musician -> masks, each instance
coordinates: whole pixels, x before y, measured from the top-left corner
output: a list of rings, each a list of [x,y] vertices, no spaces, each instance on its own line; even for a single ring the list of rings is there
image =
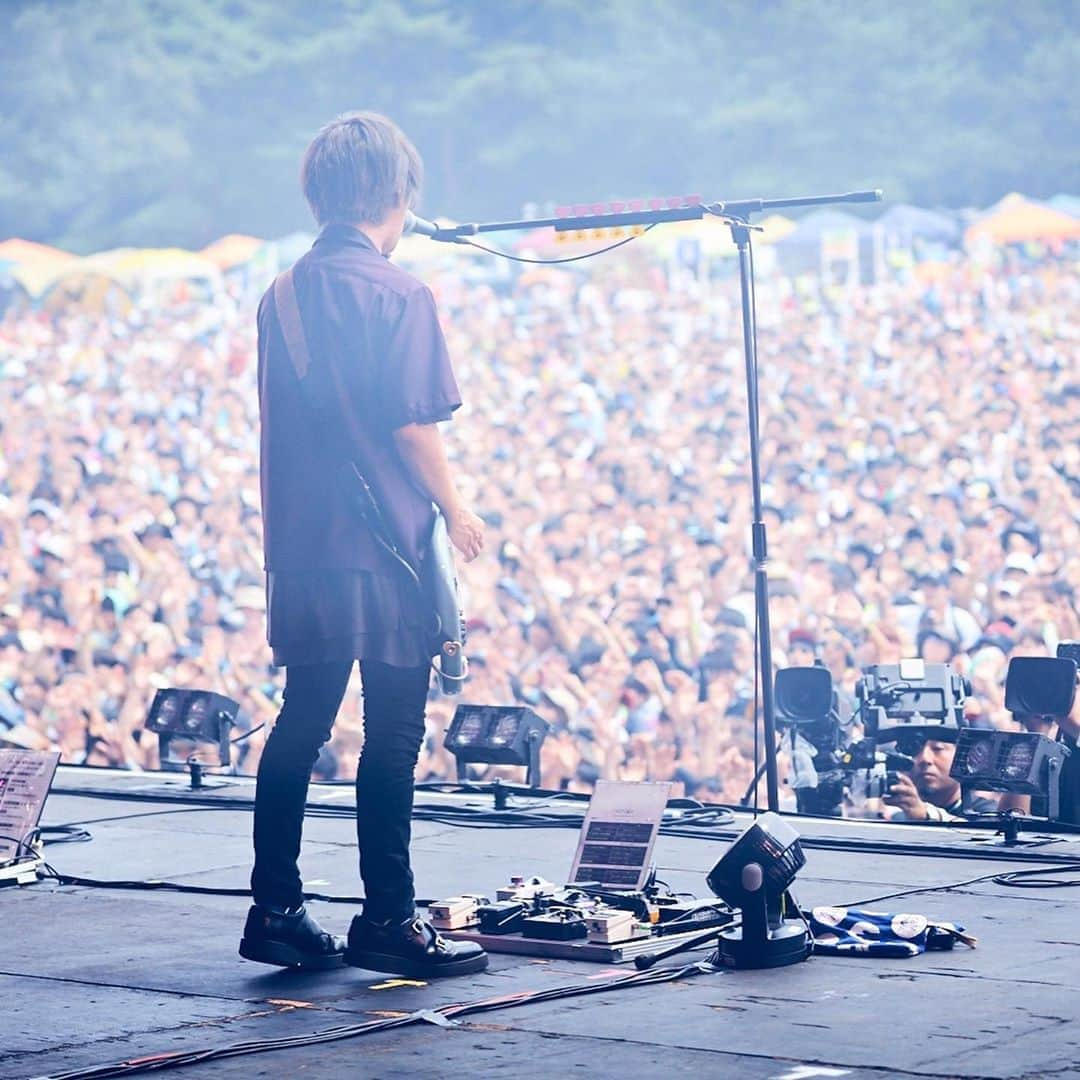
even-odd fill
[[[285,966],[324,968],[346,964],[422,978],[484,970],[488,957],[477,944],[448,942],[416,914],[409,849],[415,763],[423,735],[431,656],[421,640],[418,593],[358,514],[357,493],[345,484],[344,460],[355,457],[398,535],[399,546],[414,565],[424,558],[436,503],[447,519],[450,540],[469,562],[484,548],[484,523],[464,502],[449,469],[439,427],[461,403],[430,289],[389,261],[420,188],[423,164],[415,148],[393,121],[371,112],[342,115],[319,131],[304,154],[301,175],[303,192],[322,230],[313,247],[293,267],[296,301],[310,362],[302,385],[285,339],[273,288],[262,299],[258,312],[261,480],[269,639],[275,664],[286,668],[284,704],[261,755],[255,798],[253,900],[239,952],[249,959]],[[366,898],[345,939],[324,931],[304,906],[298,860],[306,797],[313,764],[331,732],[355,661],[362,679],[365,738],[356,778],[358,857]]]

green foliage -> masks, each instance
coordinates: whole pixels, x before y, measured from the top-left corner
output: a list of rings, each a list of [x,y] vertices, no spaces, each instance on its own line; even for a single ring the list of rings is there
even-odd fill
[[[711,197],[770,196],[883,186],[889,198],[957,206],[987,204],[1013,188],[1038,196],[1080,189],[1076,155],[1080,118],[1073,85],[1078,56],[1077,10],[1069,0],[1035,0],[1014,6],[991,0],[921,0],[905,5],[822,0],[344,0],[8,0],[0,4],[0,236],[16,234],[85,250],[125,244],[200,244],[231,230],[272,236],[310,225],[297,185],[298,162],[308,139],[329,117],[351,108],[373,108],[394,116],[420,146],[428,168],[425,207],[464,220],[516,216],[525,201],[576,201],[697,191]]]

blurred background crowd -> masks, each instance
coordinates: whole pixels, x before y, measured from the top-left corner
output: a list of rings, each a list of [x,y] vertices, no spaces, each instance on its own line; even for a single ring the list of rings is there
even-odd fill
[[[430,273],[466,405],[445,431],[465,490],[489,523],[487,553],[464,571],[472,670],[463,701],[528,705],[553,725],[543,750],[543,786],[585,790],[598,778],[673,779],[689,797],[735,802],[753,775],[754,619],[746,397],[737,281],[680,265],[614,273],[615,256],[563,269],[486,278],[446,268]],[[849,715],[859,668],[911,656],[953,663],[973,684],[967,710],[972,723],[1008,727],[1002,688],[1010,656],[1052,655],[1058,641],[1080,638],[1080,323],[1075,248],[1001,248],[991,260],[952,251],[925,265],[898,266],[868,282],[766,272],[757,287],[763,474],[775,664],[825,663]],[[265,645],[252,292],[230,281],[217,288],[51,307],[12,303],[0,323],[0,538],[6,566],[0,582],[0,725],[13,741],[61,748],[65,761],[139,769],[157,765],[157,739],[141,731],[155,689],[170,686],[210,688],[240,701],[246,728],[274,720],[283,680]],[[316,775],[351,777],[363,736],[356,678]],[[418,780],[451,777],[454,763],[441,741],[456,701],[433,698]],[[237,745],[241,771],[254,773],[266,729]]]

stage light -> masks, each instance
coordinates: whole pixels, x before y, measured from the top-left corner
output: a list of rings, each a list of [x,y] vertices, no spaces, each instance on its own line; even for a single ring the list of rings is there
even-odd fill
[[[239,712],[239,703],[210,691],[167,688],[156,691],[144,727],[158,735],[161,768],[165,771],[181,771],[195,763],[201,766],[228,767],[231,763],[230,732]],[[212,746],[217,749],[216,760],[205,761],[195,756],[198,749]],[[182,748],[182,756],[172,756],[178,745]]]
[[[806,861],[797,832],[777,814],[769,812],[760,816],[740,836],[707,876],[707,883],[714,894],[742,912],[741,928],[721,931],[718,958],[727,966],[739,968],[763,968],[784,966],[805,960],[810,954],[810,939],[802,917],[786,918],[789,911],[798,916],[798,907],[787,891]]]
[[[548,731],[548,724],[530,709],[516,706],[495,706],[462,704],[457,706],[443,745],[455,755],[458,780],[467,780],[467,764],[472,763],[518,765],[527,767],[527,783],[532,787],[538,787],[540,778],[539,749]]]
[[[1066,746],[1043,735],[1032,732],[1011,732],[976,729],[960,730],[950,776],[964,787],[1045,797],[1048,801],[1048,817],[1052,819],[1059,815],[1059,782],[1061,770],[1069,751]]]

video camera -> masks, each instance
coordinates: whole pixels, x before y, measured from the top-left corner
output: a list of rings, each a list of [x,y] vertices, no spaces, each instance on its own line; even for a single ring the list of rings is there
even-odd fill
[[[908,659],[896,664],[875,665],[864,669],[856,687],[856,696],[866,732],[878,741],[891,741],[904,730],[940,727],[954,731],[962,727],[964,702],[971,692],[970,683],[952,670],[951,665],[940,663],[927,663],[920,659]]]
[[[936,732],[953,741],[962,723],[964,702],[970,691],[969,685],[946,664],[935,664],[916,659],[865,668],[856,686],[857,710],[846,724],[841,721],[831,675],[823,666],[781,669],[775,676],[776,725],[790,742],[792,781],[799,812],[841,817],[846,800],[882,797],[896,783],[898,771],[911,771],[920,744]],[[862,722],[864,738],[856,738],[855,720]],[[881,750],[878,744],[895,744],[895,749]]]

